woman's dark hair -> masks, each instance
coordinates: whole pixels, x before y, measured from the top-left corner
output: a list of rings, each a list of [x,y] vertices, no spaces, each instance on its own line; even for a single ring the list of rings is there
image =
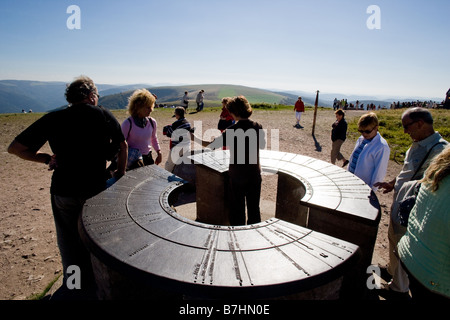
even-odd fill
[[[226,107],[229,111],[231,113],[232,113],[237,116],[244,119],[249,118],[252,114],[252,109],[250,104],[247,99],[243,96],[233,97],[227,104]]]
[[[336,115],[340,115],[344,117],[345,117],[345,112],[341,109],[339,109],[336,111],[335,112]]]

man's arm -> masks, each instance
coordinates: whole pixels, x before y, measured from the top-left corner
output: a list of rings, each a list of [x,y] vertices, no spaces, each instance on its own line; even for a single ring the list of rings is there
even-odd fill
[[[7,149],[8,153],[13,154],[25,160],[42,163],[49,164],[52,158],[50,154],[37,151],[33,150],[26,146],[16,140],[14,140]]]
[[[118,153],[117,168],[116,172],[113,174],[118,178],[119,178],[125,174],[126,170],[128,154],[128,145],[126,141],[122,141],[120,144],[120,149]]]

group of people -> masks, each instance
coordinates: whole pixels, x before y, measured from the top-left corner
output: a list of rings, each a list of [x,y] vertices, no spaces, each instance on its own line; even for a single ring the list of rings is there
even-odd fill
[[[401,109],[419,107],[430,109],[435,109],[440,108],[449,109],[449,104],[450,102],[448,93],[447,91],[447,95],[445,99],[440,103],[438,103],[435,101],[430,100],[426,101],[407,101],[399,102],[401,101],[393,102],[390,106],[391,109]]]
[[[360,178],[375,191],[379,190],[388,193],[394,190],[393,201],[390,212],[390,222],[388,231],[389,245],[389,263],[387,271],[392,277],[388,289],[405,297],[411,290],[412,297],[432,299],[450,298],[450,269],[448,257],[450,256],[450,217],[448,213],[450,188],[450,146],[434,128],[432,115],[427,109],[417,107],[408,109],[403,113],[401,118],[404,132],[411,137],[412,145],[407,152],[402,170],[392,181],[384,182],[387,170],[390,152],[389,145],[378,131],[379,124],[376,114],[371,112],[364,115],[358,120],[358,130],[361,134],[356,143],[353,151],[348,160],[340,153],[340,149],[346,138],[347,124],[344,111],[340,109],[335,112],[337,121],[333,123],[331,136],[332,142],[331,161],[334,165],[338,159],[343,161],[343,167],[347,166],[347,170]],[[409,218],[402,217],[401,213],[405,210],[405,203],[411,199],[418,199],[410,205],[411,212]]]
[[[336,97],[333,102],[333,110],[335,111],[340,109],[345,110],[373,110],[380,109],[383,107],[380,105],[377,106],[373,103],[367,103],[366,105],[358,100],[356,100],[355,103],[351,103],[353,102],[348,103],[347,99],[343,99],[339,100]]]
[[[94,83],[89,77],[79,77],[68,86],[65,93],[69,108],[46,114],[18,135],[8,148],[8,152],[23,159],[47,164],[50,170],[54,170],[51,185],[51,201],[64,273],[64,284],[67,279],[66,269],[71,265],[77,265],[83,270],[82,291],[91,290],[95,287],[89,253],[83,245],[78,234],[78,219],[86,200],[105,190],[107,178],[120,179],[127,171],[137,167],[161,163],[162,157],[157,135],[157,122],[151,116],[157,97],[145,89],[136,90],[129,99],[128,108],[130,116],[120,124],[108,110],[98,105],[99,93]],[[450,181],[450,153],[448,143],[433,128],[433,120],[427,109],[415,108],[406,111],[402,116],[404,132],[410,134],[413,144],[407,153],[402,171],[393,181],[384,182],[389,158],[389,147],[378,131],[378,118],[373,112],[361,117],[358,123],[358,130],[361,134],[348,161],[340,152],[340,148],[346,137],[347,125],[344,111],[336,110],[336,120],[332,128],[333,147],[331,161],[342,160],[349,171],[358,176],[375,190],[379,188],[385,192],[395,191],[389,229],[390,251],[390,262],[389,271],[393,277],[391,288],[400,292],[413,291],[413,297],[425,294],[450,297],[450,269],[447,262],[450,251],[448,210]],[[221,134],[212,141],[204,141],[195,136],[190,124],[185,117],[186,108],[178,107],[174,110],[176,121],[162,130],[170,139],[170,153],[165,168],[171,172],[175,164],[172,160],[180,156],[186,150],[179,145],[189,145],[191,141],[198,141],[203,146],[215,149],[227,148],[230,152],[229,178],[230,194],[230,225],[252,224],[260,222],[261,168],[258,151],[266,146],[265,137],[260,135],[262,125],[250,119],[253,111],[251,105],[244,96],[222,99],[222,110],[218,125]],[[400,226],[395,215],[398,207],[406,192],[402,187],[412,181],[421,181],[416,205],[410,215],[408,227]],[[53,154],[39,151],[47,141]],[[295,112],[303,113],[301,96]],[[256,140],[251,140],[247,134],[250,130],[254,131]],[[236,132],[244,132],[245,139],[236,138]],[[107,161],[115,164],[105,173]],[[301,114],[297,117],[299,125]]]
[[[204,93],[205,91],[203,89],[199,91],[196,97],[196,105],[197,103],[196,111],[199,112],[203,110],[204,106]],[[189,98],[188,91],[185,91],[185,92],[181,100],[181,106],[186,110],[188,109],[189,103]]]
[[[69,104],[68,108],[46,114],[18,135],[8,147],[8,152],[26,160],[46,164],[53,172],[51,186],[51,201],[57,236],[57,240],[63,266],[64,283],[67,283],[69,266],[76,265],[82,270],[81,289],[76,291],[84,297],[95,297],[95,283],[89,252],[84,246],[78,233],[78,221],[86,200],[104,191],[111,179],[118,180],[129,170],[142,166],[160,164],[162,160],[161,150],[157,135],[157,122],[151,116],[157,97],[145,89],[136,90],[129,98],[128,105],[129,116],[121,125],[110,111],[98,105],[99,96],[97,87],[89,77],[83,76],[74,80],[66,89],[65,95]],[[259,202],[261,186],[261,167],[259,161],[259,148],[264,148],[264,139],[259,139],[261,125],[249,119],[253,110],[244,96],[222,99],[223,106],[218,126],[223,135],[212,141],[200,141],[204,145],[209,145],[230,150],[232,157],[237,156],[233,135],[227,133],[234,130],[254,130],[258,136],[258,146],[246,142],[246,156],[243,163],[240,158],[230,164],[230,182],[233,208],[230,220],[233,225],[241,225],[260,222]],[[170,153],[181,151],[177,146],[191,142],[195,137],[192,129],[185,117],[186,107],[175,108],[176,121],[172,125],[164,127],[163,133],[171,138]],[[170,172],[175,164],[170,159],[177,159],[170,154],[166,167]],[[40,150],[48,141],[53,155]],[[245,219],[245,208],[246,204],[248,208],[248,220]],[[198,109],[203,107],[199,99]],[[256,160],[252,158],[253,153],[257,155]],[[107,168],[109,160],[112,164]]]

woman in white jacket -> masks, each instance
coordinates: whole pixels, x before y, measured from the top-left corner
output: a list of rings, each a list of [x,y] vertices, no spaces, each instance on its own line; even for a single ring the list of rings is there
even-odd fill
[[[350,157],[347,170],[353,173],[361,179],[375,191],[379,188],[373,186],[378,182],[384,181],[387,170],[390,153],[390,149],[388,144],[378,131],[379,122],[375,113],[371,112],[362,116],[359,120],[358,125],[358,130],[361,134]]]

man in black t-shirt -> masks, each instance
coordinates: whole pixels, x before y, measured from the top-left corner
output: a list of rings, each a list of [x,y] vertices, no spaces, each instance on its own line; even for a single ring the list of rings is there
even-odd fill
[[[106,162],[119,152],[118,169],[114,174],[117,179],[125,173],[127,154],[127,144],[121,130],[120,125],[111,112],[97,105],[99,97],[97,89],[91,79],[87,77],[80,77],[67,87],[65,95],[69,104],[68,108],[46,114],[18,135],[8,148],[8,152],[26,160],[48,164],[50,170],[54,170],[50,189],[52,206],[57,234],[58,244],[62,259],[65,281],[67,276],[66,268],[74,264],[80,268],[82,289],[88,289],[93,283],[89,254],[82,244],[78,232],[78,219],[86,200],[104,190],[106,186]],[[47,141],[54,155],[38,151]]]

